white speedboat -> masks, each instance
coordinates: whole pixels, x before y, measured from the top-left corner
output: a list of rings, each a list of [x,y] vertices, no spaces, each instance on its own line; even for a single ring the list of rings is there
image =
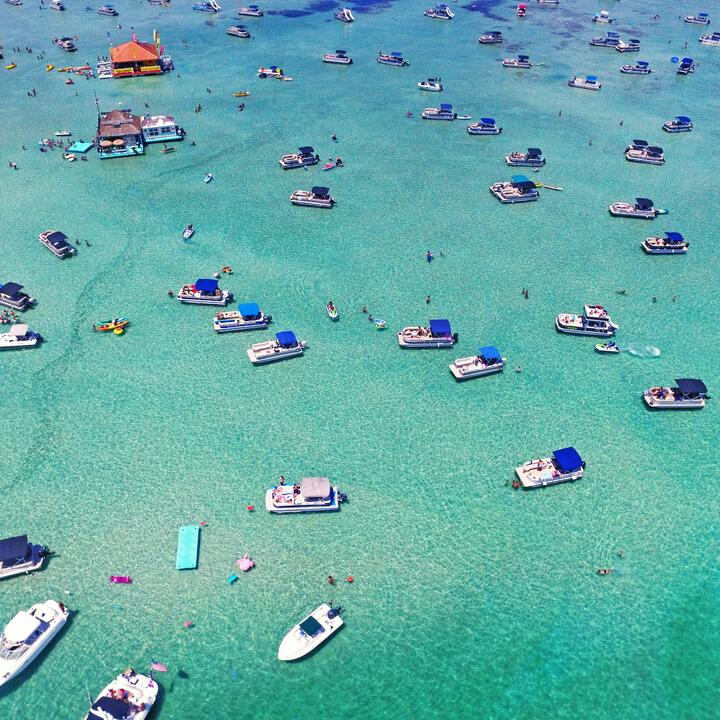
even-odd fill
[[[559,0],[538,0],[538,4],[542,6],[557,6],[561,3],[560,2]]]
[[[352,12],[349,8],[340,8],[334,12],[334,17],[338,20],[345,23],[351,23],[355,21],[354,16]]]
[[[340,614],[340,608],[334,608],[329,604],[323,603],[289,631],[282,640],[278,652],[278,659],[285,661],[297,660],[307,655],[324,642],[344,624]]]
[[[344,496],[340,493],[338,487],[331,484],[327,477],[310,477],[302,478],[299,484],[287,485],[279,485],[267,490],[265,500],[265,508],[270,512],[279,514],[313,512],[322,512],[337,511]]]
[[[97,9],[98,14],[109,16],[118,16],[118,13],[114,6],[110,4],[106,4]]]
[[[615,47],[615,50],[622,53],[629,52],[640,52],[640,41],[637,39],[630,39],[626,42],[621,40]]]
[[[145,720],[157,699],[159,687],[152,677],[140,674],[129,668],[104,688],[92,705],[84,720]]]
[[[676,73],[678,74],[687,75],[694,73],[695,69],[695,63],[693,58],[685,57],[680,60]]]
[[[32,543],[28,541],[27,535],[21,535],[0,540],[0,579],[33,572],[41,568],[48,553],[48,549],[44,546]]]
[[[192,9],[198,11],[214,13],[220,12],[221,6],[214,0],[210,0],[207,2],[199,2],[192,5]]]
[[[538,488],[581,479],[584,475],[585,463],[575,448],[569,447],[552,452],[553,456],[529,461],[514,470],[523,488],[528,489]]]
[[[331,320],[335,321],[339,320],[339,312],[336,306],[330,301],[327,302],[325,307],[326,313]]]
[[[701,44],[711,46],[720,46],[720,32],[715,32],[711,34],[707,34],[700,36],[699,41]]]
[[[296,190],[291,194],[290,199],[291,203],[295,205],[329,209],[333,207],[335,203],[334,199],[330,194],[329,188],[316,186],[309,191],[305,190]]]
[[[57,634],[65,624],[69,615],[68,609],[53,599],[33,605],[29,610],[18,612],[5,627],[0,638],[0,686],[4,685],[32,663]]]
[[[609,11],[605,10],[601,10],[600,12],[595,14],[592,19],[594,23],[603,24],[609,24],[613,22],[613,18],[610,15]]]
[[[645,164],[660,165],[665,164],[664,152],[662,148],[654,146],[650,146],[647,141],[635,139],[626,149],[625,156],[628,161]]]
[[[436,120],[453,121],[458,119],[458,115],[453,110],[453,105],[446,103],[441,103],[439,107],[435,108],[426,108],[422,111],[421,118],[427,120]]]
[[[417,83],[417,87],[421,90],[433,92],[440,92],[444,89],[440,78],[428,78],[428,79],[421,81]]]
[[[710,24],[710,18],[708,13],[702,12],[695,15],[691,15],[685,16],[684,20],[686,23],[706,25]]]
[[[480,347],[477,356],[458,358],[448,366],[452,374],[457,380],[464,380],[496,373],[501,372],[504,368],[506,363],[506,359],[502,357],[498,349],[492,346]]]
[[[643,398],[648,407],[655,409],[700,409],[705,406],[705,402],[709,397],[707,389],[703,381],[696,379],[675,379],[676,387],[653,387],[643,392]]]
[[[353,62],[352,58],[347,55],[347,51],[343,50],[337,50],[333,53],[325,53],[322,58],[324,63],[335,64],[352,64]]]
[[[304,341],[299,341],[292,331],[284,331],[276,334],[275,339],[254,344],[247,350],[248,357],[253,364],[264,364],[297,356],[302,355],[308,344]]]
[[[607,341],[609,342],[595,344],[595,348],[596,352],[603,354],[617,354],[621,351],[617,344],[613,341]]]
[[[502,131],[502,127],[497,127],[494,118],[481,118],[479,122],[472,123],[467,126],[467,133],[473,135],[499,135]]]
[[[246,26],[242,25],[227,27],[226,34],[237,37],[242,38],[251,38],[251,35]]]
[[[404,327],[402,331],[397,333],[397,337],[399,345],[404,348],[422,349],[451,347],[458,339],[458,334],[452,332],[450,322],[446,319],[435,319],[429,321],[429,327],[413,326]]]
[[[224,306],[233,300],[233,294],[226,290],[220,290],[218,279],[212,278],[203,278],[196,280],[194,284],[187,284],[182,287],[176,296],[181,303],[189,304],[220,305]]]
[[[517,166],[540,167],[545,165],[546,161],[542,154],[541,148],[528,148],[526,153],[518,152],[514,152],[505,157],[506,163],[511,166]]]
[[[221,333],[266,329],[268,325],[272,320],[272,316],[266,315],[259,307],[256,303],[240,303],[237,311],[223,311],[216,314],[213,320],[213,328],[216,332]]]
[[[190,224],[183,230],[182,237],[185,241],[191,238],[195,232],[195,228],[194,225]]]
[[[284,169],[291,169],[314,165],[318,164],[320,159],[318,154],[316,154],[314,148],[310,146],[304,146],[299,148],[297,153],[283,155],[279,161],[280,166]]]
[[[608,31],[604,37],[593,37],[589,42],[590,46],[615,48],[620,43],[620,35],[618,32]]]
[[[689,247],[689,242],[685,240],[682,234],[677,232],[665,232],[664,237],[655,236],[646,238],[641,244],[644,251],[648,254],[686,254]]]
[[[629,64],[621,66],[620,71],[625,74],[635,74],[646,75],[651,73],[652,71],[649,66],[649,63],[645,61],[638,61],[634,64]]]
[[[16,324],[11,326],[9,332],[0,334],[0,350],[24,349],[37,346],[43,339],[40,334],[29,329],[28,325],[24,324]]]
[[[586,317],[588,316],[565,313],[557,314],[555,323],[556,329],[560,332],[568,334],[593,336],[598,337],[611,337],[615,334],[616,326],[608,320]]]
[[[518,55],[517,58],[508,58],[504,59],[502,63],[503,67],[510,68],[514,68],[527,69],[532,67],[532,63],[531,63],[528,55]]]
[[[21,0],[5,0],[5,3],[9,5],[16,6],[20,6],[23,4]]]
[[[65,5],[60,1],[62,0],[52,0],[49,7],[54,10],[61,11],[65,11],[66,9]]]
[[[434,8],[429,8],[424,11],[425,16],[436,19],[451,20],[454,16],[454,14],[448,6],[444,4],[436,4]]]
[[[663,130],[670,133],[689,132],[693,131],[693,124],[690,117],[686,116],[676,116],[674,119],[666,121],[662,126]]]
[[[68,37],[63,37],[59,38],[54,38],[53,42],[59,47],[63,50],[67,52],[76,52],[77,48],[72,38]]]
[[[76,248],[68,241],[68,237],[62,232],[52,230],[48,230],[39,234],[38,238],[41,243],[46,247],[57,257],[62,259],[77,253]]]
[[[625,217],[645,219],[654,219],[657,215],[666,213],[666,211],[653,207],[653,201],[647,198],[636,198],[636,203],[631,203],[618,201],[613,203],[609,206],[609,211],[612,216],[619,217]]]
[[[478,40],[480,44],[501,44],[503,40],[502,32],[498,31],[491,31],[481,35]]]
[[[538,201],[539,195],[536,184],[524,175],[513,175],[510,182],[499,182],[490,186],[490,191],[501,203],[510,204]]]
[[[400,67],[409,66],[409,62],[404,59],[401,52],[394,51],[388,54],[380,51],[377,57],[377,63],[391,65]]]
[[[258,5],[251,5],[246,7],[242,7],[238,9],[237,14],[239,16],[257,17],[261,17],[264,15],[264,11],[260,9]]]
[[[585,77],[576,76],[567,82],[568,86],[576,88],[598,91],[601,90],[601,83],[598,82],[597,76],[590,75]]]

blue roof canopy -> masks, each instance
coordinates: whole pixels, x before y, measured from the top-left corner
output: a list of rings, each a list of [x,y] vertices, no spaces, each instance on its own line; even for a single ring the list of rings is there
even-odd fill
[[[691,118],[687,116],[676,116],[675,120],[681,123],[689,124],[691,122]]]
[[[707,388],[703,381],[696,379],[677,379],[675,380],[678,390],[683,394],[707,394]]]
[[[451,327],[450,322],[446,319],[430,319],[430,331],[433,336],[447,336],[451,335]]]
[[[252,319],[260,316],[260,310],[259,306],[255,303],[243,303],[238,306],[239,311],[243,318],[248,319]]]
[[[303,154],[313,154],[314,152],[314,148],[310,146],[303,146],[298,148],[300,153]]]
[[[511,180],[513,183],[517,183],[530,182],[529,178],[525,175],[521,174],[516,174],[518,175],[513,175],[511,176]]]
[[[217,290],[219,285],[218,280],[213,278],[214,279],[200,279],[196,280],[195,285],[195,289],[201,292],[208,293],[213,293]]]
[[[22,558],[26,556],[28,544],[28,540],[26,535],[22,535],[0,540],[0,562]]]
[[[682,64],[691,64],[694,62],[693,58],[686,57],[681,60]]]
[[[606,33],[606,37],[613,38],[619,37],[620,33],[615,31],[609,31]]]
[[[518,55],[518,60],[528,60],[529,58],[529,56],[527,55]]]
[[[402,53],[398,51],[392,51],[390,54],[391,56],[400,58],[401,56],[402,58]]]
[[[643,67],[646,67],[650,64],[646,61],[637,61],[636,65]]]
[[[633,146],[640,147],[638,148],[647,147],[649,143],[645,140],[639,139],[634,139],[632,142]]]
[[[297,343],[297,339],[295,335],[292,331],[283,331],[276,334],[276,338],[280,346],[286,348],[294,347]]]
[[[646,198],[636,198],[636,204],[638,209],[645,210],[650,210],[653,206],[653,200]]]
[[[484,358],[487,362],[495,361],[499,361],[502,359],[500,353],[496,347],[492,346],[484,346],[479,349],[478,355]]]
[[[440,109],[446,111],[451,111],[452,109],[452,104],[445,103],[441,103],[440,105]]]
[[[576,449],[572,447],[556,450],[553,454],[556,465],[561,472],[568,473],[575,471],[581,468],[583,463],[582,459]]]
[[[0,292],[5,295],[13,298],[18,296],[23,287],[22,285],[11,282],[9,282],[0,287]]]
[[[542,153],[541,149],[537,148],[528,148],[527,151],[527,155],[532,156],[538,156],[542,155]]]
[[[495,123],[495,119],[493,118],[483,117],[480,119],[482,124],[494,125]]]
[[[591,82],[597,82],[597,76],[592,75],[588,75],[587,77],[586,75],[586,81]]]
[[[678,232],[665,232],[665,239],[672,243],[679,243],[684,242],[684,238],[682,234]]]
[[[329,188],[325,187],[317,186],[311,188],[311,190],[314,195],[323,196],[329,196]]]

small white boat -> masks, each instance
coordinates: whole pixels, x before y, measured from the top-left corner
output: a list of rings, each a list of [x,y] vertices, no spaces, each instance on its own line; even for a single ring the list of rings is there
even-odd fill
[[[9,5],[16,6],[20,6],[23,4],[21,0],[5,0],[5,3]]]
[[[506,163],[511,166],[517,166],[540,167],[545,165],[546,161],[542,154],[541,148],[528,148],[526,153],[518,152],[514,152],[505,157]]]
[[[685,240],[682,234],[677,232],[665,232],[664,237],[655,236],[646,238],[641,244],[644,251],[648,254],[686,254],[689,247],[689,242]]]
[[[695,15],[691,15],[685,16],[684,20],[686,23],[707,25],[710,24],[710,18],[708,13],[702,12]]]
[[[334,12],[334,17],[338,20],[345,23],[351,23],[355,21],[354,16],[352,12],[349,8],[340,8]]]
[[[260,17],[264,16],[264,11],[260,9],[258,5],[251,5],[246,7],[241,7],[237,12],[237,16]]]
[[[700,36],[699,41],[701,44],[711,46],[720,46],[720,32],[715,32],[711,34],[707,34]]]
[[[274,340],[253,344],[247,351],[248,357],[253,364],[264,364],[289,358],[302,355],[308,344],[304,341],[299,341],[292,331],[284,331],[276,334]]]
[[[217,279],[213,278],[200,278],[193,284],[187,284],[182,287],[177,295],[178,300],[185,304],[221,305],[224,306],[233,300],[233,294],[225,290],[221,290]]]
[[[328,603],[323,603],[289,631],[283,639],[278,650],[278,659],[285,661],[297,660],[307,655],[332,636],[344,623],[339,614],[341,608],[332,608]]]
[[[449,368],[453,376],[458,380],[464,380],[496,373],[501,372],[504,368],[506,363],[506,359],[502,357],[498,349],[492,346],[480,347],[477,356],[459,358],[449,364]]]
[[[118,16],[118,13],[114,6],[110,4],[106,4],[97,9],[98,14],[109,16]]]
[[[693,58],[686,57],[681,59],[676,72],[677,74],[688,75],[695,72],[695,63]]]
[[[649,66],[649,63],[645,61],[638,61],[634,64],[622,65],[619,72],[626,74],[633,74],[646,75],[651,73],[652,71]]]
[[[575,76],[567,83],[570,87],[590,90],[597,91],[601,90],[601,83],[598,82],[597,76],[590,75],[585,77]]]
[[[68,137],[72,135],[72,132],[68,130],[60,130],[62,131],[57,131],[53,134],[58,137]]]
[[[335,64],[346,64],[344,65],[352,64],[353,62],[352,58],[347,55],[347,51],[343,50],[337,50],[333,53],[325,53],[322,58],[324,63]]]
[[[653,206],[653,201],[647,198],[636,198],[636,203],[631,203],[618,201],[613,203],[609,206],[609,211],[612,216],[619,217],[625,217],[645,219],[654,219],[657,215],[666,213],[666,210],[658,209]]]
[[[620,349],[617,344],[613,341],[609,341],[605,343],[600,343],[595,345],[595,350],[600,353],[616,354],[620,352]]]
[[[213,13],[217,13],[222,9],[220,5],[214,0],[210,0],[206,2],[198,2],[192,5],[192,9],[198,11]]]
[[[183,230],[182,236],[184,240],[186,240],[190,239],[193,235],[195,231],[194,225],[190,224],[192,225],[185,226],[187,227]]]
[[[622,53],[629,52],[640,52],[640,41],[637,39],[631,39],[626,42],[622,41],[618,42],[615,46],[615,50]]]
[[[77,157],[75,154],[71,153],[65,152],[62,156],[64,160],[71,162],[73,162],[77,161]]]
[[[429,321],[429,327],[411,326],[406,327],[401,331],[397,333],[398,344],[404,348],[419,349],[440,348],[451,347],[458,339],[458,333],[452,333],[450,322],[446,319],[435,319]]]
[[[42,545],[30,543],[26,535],[21,535],[0,540],[0,580],[22,574],[28,574],[40,569],[49,553],[48,549]]]
[[[422,111],[421,118],[427,120],[436,120],[453,121],[458,119],[458,115],[453,111],[453,107],[451,104],[441,103],[439,107],[435,108],[426,108]]]
[[[499,135],[502,131],[502,127],[497,127],[494,118],[481,118],[479,122],[472,123],[467,126],[467,133],[473,135]]]
[[[46,247],[57,257],[62,259],[70,256],[76,254],[77,250],[69,241],[67,236],[59,231],[49,230],[39,234],[38,238],[41,243]]]
[[[514,175],[508,183],[508,181],[495,183],[489,187],[491,193],[503,204],[514,204],[518,203],[531,202],[539,200],[539,194],[536,183],[530,180],[524,175]]]
[[[101,692],[85,717],[85,720],[145,720],[150,712],[157,699],[159,687],[152,677],[140,674],[129,668],[110,683]]]
[[[556,328],[559,332],[567,334],[592,336],[599,337],[611,337],[615,334],[616,326],[608,320],[567,313],[562,313],[557,315],[555,323]]]
[[[227,27],[226,34],[237,37],[242,38],[251,38],[251,35],[246,26],[242,25]]]
[[[650,388],[643,393],[643,398],[648,407],[655,409],[701,409],[705,406],[705,402],[709,397],[707,389],[703,381],[696,379],[675,379],[676,387],[662,387],[658,386]]]
[[[409,62],[404,59],[401,52],[394,51],[388,54],[380,51],[377,57],[377,63],[384,64],[400,67],[409,66]]]
[[[5,627],[0,638],[0,686],[4,685],[32,663],[63,627],[69,615],[69,611],[64,605],[53,600],[48,600],[34,605],[28,610],[18,612]]]
[[[300,206],[306,206],[326,209],[330,209],[335,205],[335,200],[330,194],[329,188],[316,186],[309,191],[303,190],[296,190],[291,194],[290,199],[292,204]]]
[[[40,334],[29,329],[28,324],[15,324],[10,327],[9,332],[0,334],[0,350],[24,349],[29,348],[36,347],[43,339]]]
[[[49,7],[54,10],[61,11],[65,11],[66,9],[65,5],[60,1],[62,0],[52,0]]]
[[[657,165],[661,165],[665,163],[664,152],[662,148],[655,146],[650,146],[647,141],[635,139],[626,149],[625,156],[628,161],[637,163]]]
[[[585,463],[575,448],[569,447],[555,451],[550,457],[529,461],[515,470],[520,483],[524,489],[533,489],[581,479],[584,475]]]
[[[589,42],[590,46],[615,48],[620,42],[620,35],[618,32],[608,31],[604,37],[593,37]]]
[[[209,173],[206,173],[204,177],[204,181],[206,184],[211,182],[214,178],[213,174],[208,172]]]
[[[528,69],[532,67],[532,64],[529,59],[529,56],[525,55],[518,55],[518,58],[508,58],[504,59],[502,63],[503,67],[512,68]]]
[[[601,10],[601,11],[593,16],[593,22],[600,24],[609,24],[613,22],[613,18],[610,16],[609,11],[605,10]]]
[[[490,31],[480,36],[478,40],[480,44],[501,44],[503,40],[502,32],[498,31]]]
[[[223,311],[216,314],[213,320],[213,328],[216,332],[221,333],[266,329],[272,320],[272,316],[266,315],[259,307],[256,303],[240,303],[237,311]]]
[[[436,4],[434,8],[429,8],[424,11],[425,16],[436,19],[451,20],[454,16],[454,14],[447,5],[443,3],[444,4]]]
[[[279,161],[279,163],[282,169],[292,169],[314,165],[318,164],[320,159],[318,154],[316,154],[314,148],[310,146],[303,146],[298,148],[298,152],[283,155]]]
[[[326,305],[326,312],[328,316],[331,320],[335,321],[339,319],[339,313],[337,309],[330,300]]]
[[[674,119],[666,121],[662,126],[663,130],[670,133],[689,132],[693,131],[693,124],[690,117],[686,116],[676,116]]]
[[[561,3],[560,2],[559,0],[538,0],[538,4],[544,6],[557,6]]]
[[[443,86],[440,78],[429,78],[426,80],[424,80],[417,83],[417,86],[420,90],[432,92],[439,92],[443,91]]]
[[[267,490],[265,500],[266,510],[277,514],[336,511],[340,509],[340,503],[345,496],[339,492],[338,487],[331,484],[329,479],[325,477],[302,478],[299,484],[287,485],[279,485]]]

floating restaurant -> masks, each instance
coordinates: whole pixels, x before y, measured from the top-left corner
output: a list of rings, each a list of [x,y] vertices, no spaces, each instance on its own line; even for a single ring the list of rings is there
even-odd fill
[[[159,34],[155,30],[154,35],[154,44],[140,41],[134,32],[131,40],[118,46],[110,48],[110,57],[111,73],[113,78],[133,77],[160,74],[173,69],[172,58],[163,54],[164,48],[160,47]]]
[[[96,136],[96,146],[101,159],[140,155],[144,154],[144,142],[141,117],[133,115],[129,109],[121,109],[98,114],[98,128]]]

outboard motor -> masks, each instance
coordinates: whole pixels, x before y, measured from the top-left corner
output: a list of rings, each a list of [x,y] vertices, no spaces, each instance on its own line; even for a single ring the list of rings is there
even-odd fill
[[[452,339],[456,342],[458,341],[459,337],[458,333],[454,333],[452,336]]]
[[[339,502],[343,503],[347,501],[347,494],[345,493],[339,493],[338,499],[339,497]]]
[[[337,617],[340,613],[342,609],[339,605],[337,608],[332,608],[332,605],[330,609],[328,612],[327,617],[330,619]]]

